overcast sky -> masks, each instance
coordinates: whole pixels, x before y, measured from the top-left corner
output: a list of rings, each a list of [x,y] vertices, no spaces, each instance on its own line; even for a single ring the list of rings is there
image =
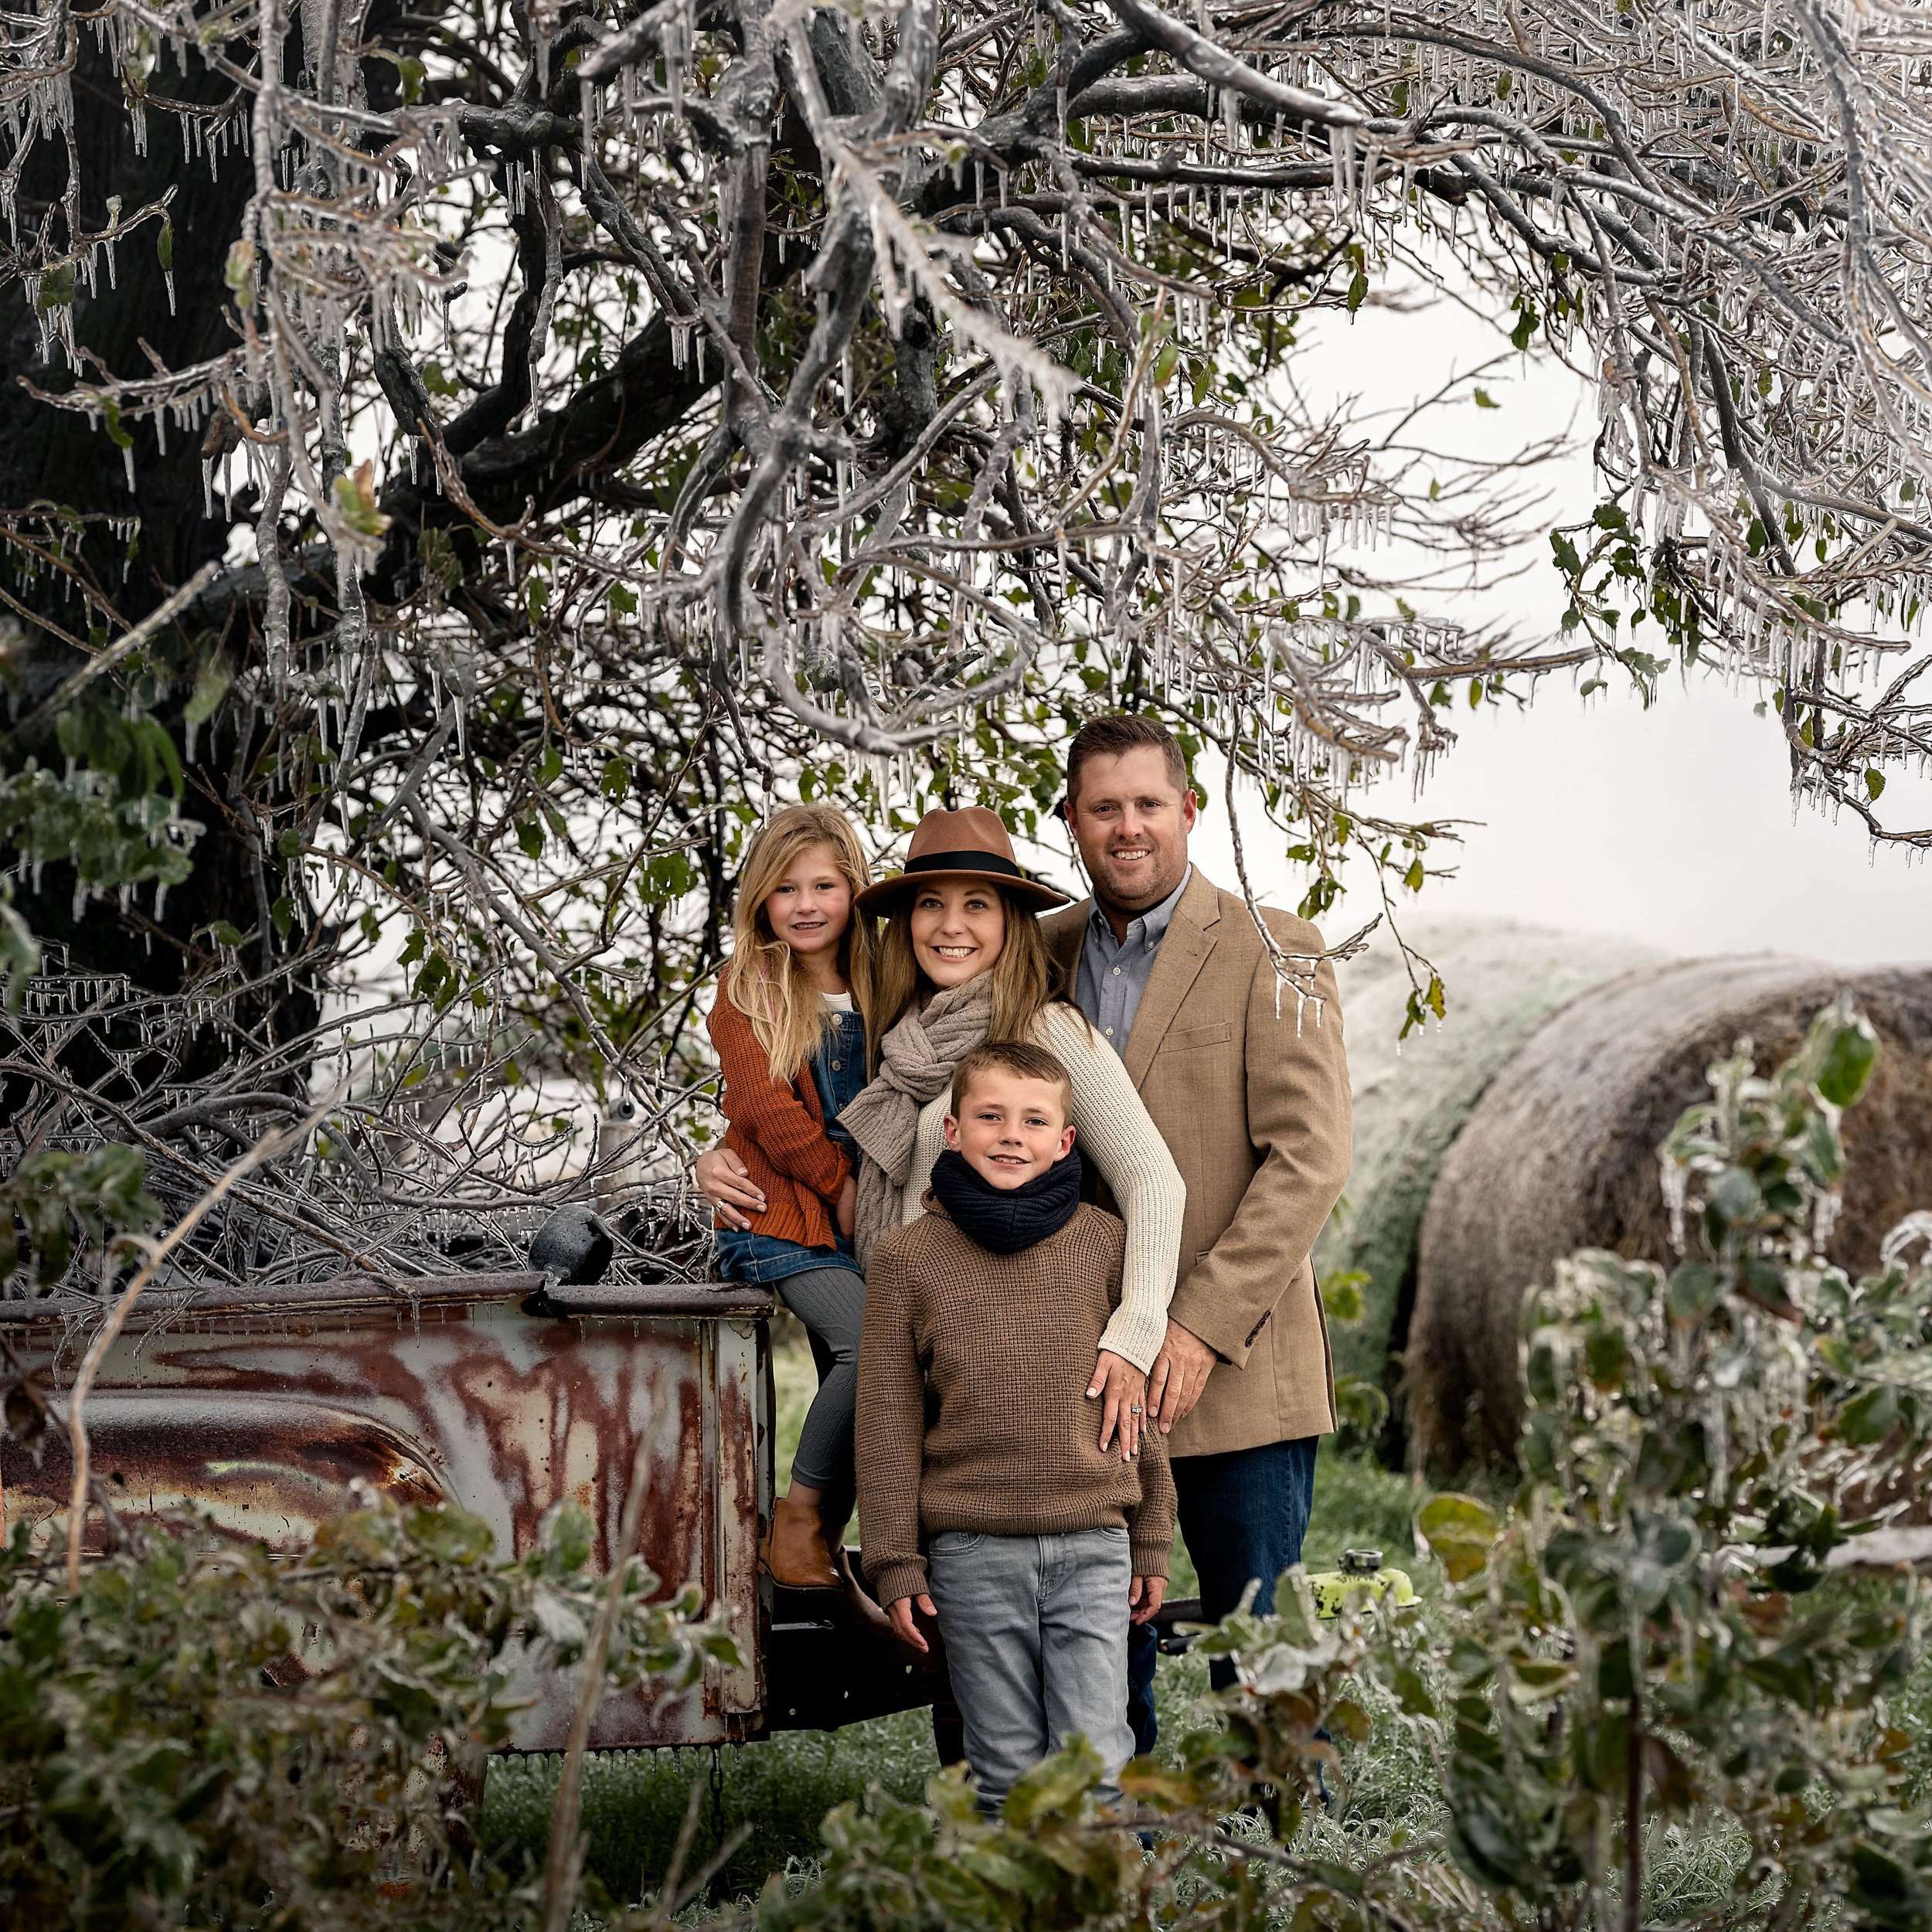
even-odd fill
[[[1577,929],[1621,933],[1679,952],[1784,950],[1846,962],[1932,959],[1932,872],[1894,848],[1872,853],[1862,825],[1791,808],[1784,746],[1774,721],[1753,715],[1764,691],[1702,675],[1684,685],[1673,675],[1648,713],[1625,691],[1599,692],[1587,702],[1560,681],[1548,681],[1532,706],[1458,713],[1458,745],[1439,763],[1413,808],[1406,774],[1379,785],[1365,801],[1383,815],[1470,818],[1462,849],[1438,849],[1455,878],[1430,880],[1415,903],[1419,913],[1503,915]],[[1324,316],[1325,340],[1308,332],[1297,369],[1311,390],[1354,391],[1373,405],[1404,403],[1495,355],[1495,335],[1445,304],[1423,318],[1365,310],[1355,322]],[[1464,408],[1451,424],[1465,447],[1500,451],[1573,417],[1584,437],[1594,432],[1594,413],[1568,372],[1516,359],[1485,382],[1498,409]],[[1465,614],[1507,620],[1526,638],[1549,634],[1561,611],[1557,575],[1540,555],[1529,572]],[[1294,904],[1305,884],[1251,804],[1244,821],[1256,886],[1277,903]],[[1932,787],[1901,774],[1893,776],[1885,801],[1902,825],[1932,823]],[[1582,455],[1553,476],[1557,515],[1567,521],[1594,501]],[[1197,849],[1203,865],[1231,885],[1234,874],[1217,799]],[[1332,939],[1366,922],[1376,908],[1366,876],[1325,919]]]

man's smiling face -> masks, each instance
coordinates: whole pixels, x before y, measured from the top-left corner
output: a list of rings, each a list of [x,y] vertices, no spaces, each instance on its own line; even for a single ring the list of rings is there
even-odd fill
[[[1158,905],[1177,888],[1187,872],[1189,836],[1198,816],[1194,794],[1176,784],[1160,747],[1137,745],[1121,754],[1091,756],[1080,768],[1078,793],[1068,801],[1068,815],[1087,874],[1103,906],[1134,915]]]

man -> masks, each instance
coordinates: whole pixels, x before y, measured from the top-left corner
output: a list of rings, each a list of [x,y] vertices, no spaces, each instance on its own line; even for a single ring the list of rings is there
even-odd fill
[[[1338,1002],[1329,964],[1314,967],[1308,998],[1286,985],[1242,897],[1222,891],[1190,866],[1188,841],[1199,811],[1178,743],[1157,719],[1115,715],[1087,724],[1069,750],[1064,809],[1094,891],[1090,900],[1046,919],[1048,940],[1086,1015],[1120,1054],[1182,1172],[1188,1191],[1179,1278],[1164,1344],[1148,1378],[1148,1411],[1168,1440],[1182,1531],[1200,1578],[1203,1617],[1216,1621],[1234,1608],[1250,1580],[1265,1608],[1281,1571],[1298,1561],[1311,1505],[1317,1439],[1335,1427],[1332,1359],[1309,1253],[1345,1182],[1351,1155],[1351,1108]],[[1130,1667],[1130,1718],[1141,1752],[1155,1743],[1153,1629],[1137,1625]],[[1260,914],[1278,947],[1305,973],[1323,944],[1315,927],[1291,915],[1267,909]],[[1216,1685],[1233,1681],[1231,1665],[1216,1661]]]

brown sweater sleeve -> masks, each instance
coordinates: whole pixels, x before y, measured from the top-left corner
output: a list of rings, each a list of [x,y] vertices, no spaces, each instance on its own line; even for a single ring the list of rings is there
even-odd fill
[[[1175,1519],[1176,1495],[1165,1442],[1156,1428],[1143,1432],[1138,1457],[1141,1501],[1128,1512],[1132,1573],[1138,1577],[1167,1577]]]
[[[923,1593],[928,1587],[927,1563],[920,1546],[920,1488],[924,1435],[924,1383],[912,1325],[910,1288],[889,1236],[875,1249],[868,1272],[859,1361],[855,1444],[864,1566],[881,1605]]]

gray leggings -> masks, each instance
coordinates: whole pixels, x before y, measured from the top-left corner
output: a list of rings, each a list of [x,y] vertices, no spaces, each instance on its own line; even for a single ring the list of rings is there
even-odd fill
[[[854,1425],[859,1348],[865,1302],[864,1277],[852,1269],[828,1267],[792,1274],[773,1284],[788,1308],[805,1325],[819,1376],[819,1386],[804,1423],[793,1466],[793,1481],[823,1491],[822,1515],[835,1524],[849,1519],[855,1496]]]

